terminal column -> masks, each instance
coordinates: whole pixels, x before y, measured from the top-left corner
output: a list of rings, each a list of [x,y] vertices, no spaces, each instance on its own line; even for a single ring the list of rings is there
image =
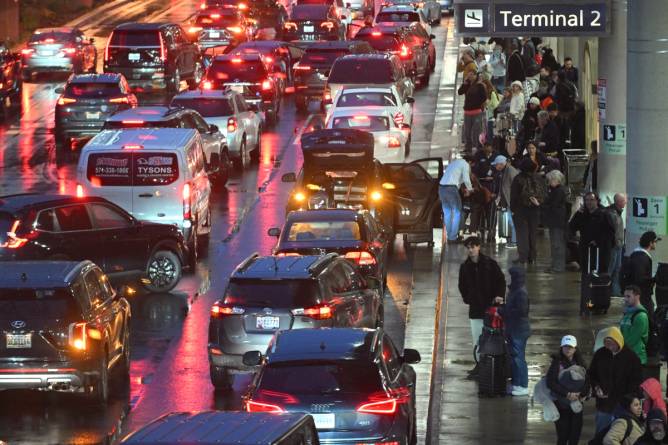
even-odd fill
[[[654,255],[654,264],[660,261],[668,263],[668,240],[666,236],[666,203],[668,192],[668,90],[665,86],[665,81],[668,77],[668,1],[644,0],[633,0],[628,9],[627,72],[628,80],[627,95],[627,109],[628,125],[626,166],[629,201],[627,215],[627,253],[636,247],[641,233],[646,230],[653,230],[665,240],[658,243],[657,251]],[[623,95],[624,91],[621,87],[616,94]]]

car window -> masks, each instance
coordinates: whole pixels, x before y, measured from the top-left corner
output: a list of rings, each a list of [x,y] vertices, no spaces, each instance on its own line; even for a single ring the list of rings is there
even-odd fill
[[[152,47],[159,47],[160,45],[159,31],[153,30],[115,30],[112,34],[109,45],[113,47],[115,46],[124,47],[139,47],[143,46]]]
[[[103,204],[94,203],[89,205],[95,224],[96,229],[115,229],[129,227],[132,225],[131,221],[127,216],[115,209]]]
[[[418,164],[407,164],[409,165],[390,166],[390,173],[389,180],[392,182],[398,182],[431,181],[431,178],[427,172]]]
[[[43,231],[55,231],[56,223],[55,224],[56,218],[55,211],[52,209],[48,209],[40,212],[36,222],[35,229]]]
[[[308,66],[310,65],[325,66],[331,66],[337,58],[345,55],[349,53],[349,51],[344,49],[329,49],[313,48],[311,49],[307,49],[304,55],[300,60],[300,64]]]
[[[132,184],[136,186],[161,185],[168,185],[178,180],[179,176],[179,170],[177,154],[175,153],[153,152],[155,153],[146,152],[148,153],[133,153],[133,171]]]
[[[101,286],[103,299],[106,300],[113,297],[114,293],[113,288],[112,290],[111,284],[107,276],[99,269],[94,269],[93,272],[94,272],[98,282]]]
[[[348,107],[371,106],[396,106],[394,99],[390,92],[361,92],[357,93],[344,93],[337,102],[336,107]]]
[[[396,379],[400,371],[401,367],[401,363],[397,351],[395,347],[388,336],[384,336],[382,344],[382,357],[389,375],[392,380]]]
[[[399,50],[400,45],[400,41],[395,36],[386,34],[382,35],[367,34],[363,35],[359,35],[355,36],[356,41],[357,40],[367,41],[374,50],[386,52]]]
[[[29,319],[37,314],[41,317],[48,319],[61,319],[70,321],[74,321],[81,317],[81,309],[67,288],[48,289],[0,288],[0,313],[2,313],[4,318],[11,320],[24,320]]]
[[[331,294],[335,294],[346,293],[350,291],[352,283],[350,278],[342,266],[342,263],[338,263],[331,266],[329,275],[331,280],[329,281]]]
[[[189,116],[193,119],[195,126],[196,129],[201,133],[206,133],[209,131],[209,127],[202,117],[196,114],[190,114]]]
[[[181,126],[182,128],[197,129],[196,124],[194,119],[192,115],[188,113],[185,113],[181,115],[180,120],[182,124]]]
[[[301,221],[292,223],[289,227],[287,240],[299,242],[339,240],[360,240],[360,231],[357,222],[353,221],[311,221],[309,222]]]
[[[331,128],[338,129],[355,129],[367,131],[384,131],[389,130],[389,119],[385,116],[376,116],[356,115],[354,116],[344,116],[332,118],[332,123]]]
[[[229,100],[225,98],[218,99],[214,98],[177,98],[172,99],[172,105],[195,110],[203,117],[207,117],[228,116],[234,114],[233,107]]]
[[[243,279],[245,280],[230,280],[224,299],[225,304],[249,307],[296,308],[304,308],[317,304],[321,298],[317,283],[312,280],[286,279],[265,281],[261,280]]]
[[[84,282],[87,289],[90,300],[93,307],[95,307],[103,303],[106,299],[106,293],[99,281],[97,276],[93,270],[87,272],[84,276]]]
[[[55,209],[56,214],[61,231],[71,231],[88,230],[92,229],[91,221],[85,206],[83,205],[73,205],[71,206],[60,207]]]
[[[369,214],[367,213],[363,215],[367,226],[369,240],[374,239],[377,237],[379,230],[376,224],[375,219]]]
[[[411,22],[420,21],[420,15],[415,12],[380,12],[376,17],[376,23],[391,22]]]
[[[65,89],[65,96],[72,97],[91,98],[113,96],[123,94],[119,87],[118,83],[84,82],[69,83]]]
[[[214,60],[207,73],[207,78],[211,80],[226,81],[233,81],[237,79],[250,82],[260,82],[266,78],[267,74],[262,61],[244,60],[237,62],[233,60]]]

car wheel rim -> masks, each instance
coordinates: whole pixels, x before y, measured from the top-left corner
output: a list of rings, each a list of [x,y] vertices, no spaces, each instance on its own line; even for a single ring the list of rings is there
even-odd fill
[[[174,279],[176,272],[176,267],[168,258],[162,257],[157,257],[152,260],[149,266],[148,274],[149,278],[153,284],[159,287],[162,287],[168,284]]]

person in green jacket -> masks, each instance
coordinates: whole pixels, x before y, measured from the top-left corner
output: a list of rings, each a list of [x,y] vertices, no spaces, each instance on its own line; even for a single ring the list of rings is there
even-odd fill
[[[646,349],[649,332],[649,321],[647,311],[644,306],[640,303],[640,297],[641,291],[639,287],[634,285],[628,285],[624,291],[624,299],[625,305],[624,314],[620,322],[620,329],[624,338],[624,342],[630,349],[634,351],[640,360],[642,365],[647,364],[647,353]]]

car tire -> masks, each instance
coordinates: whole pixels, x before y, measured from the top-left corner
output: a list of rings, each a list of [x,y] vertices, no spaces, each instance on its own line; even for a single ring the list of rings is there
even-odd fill
[[[181,79],[180,72],[178,68],[175,68],[171,78],[168,82],[167,88],[169,93],[177,94],[179,91]]]
[[[234,375],[229,373],[226,368],[221,368],[211,365],[210,366],[210,376],[211,382],[214,387],[215,391],[227,391],[231,389],[233,385],[234,381]]]
[[[125,381],[129,378],[131,362],[130,334],[129,327],[129,317],[126,321],[123,346],[123,350],[121,359],[119,363],[118,376],[121,381]]]
[[[99,365],[99,375],[93,384],[88,395],[91,402],[97,405],[103,406],[107,403],[109,395],[109,376],[107,359],[105,354],[100,361]]]
[[[193,77],[187,81],[188,85],[191,90],[196,90],[199,85],[203,76],[203,72],[201,63],[196,61],[193,73]]]
[[[250,152],[250,159],[252,163],[258,163],[260,158],[261,152],[261,147],[262,127],[258,128],[258,132],[254,149]]]
[[[235,161],[235,169],[242,171],[247,170],[250,165],[250,155],[246,151],[246,141],[247,140],[243,139],[240,146],[239,150],[240,156]]]
[[[168,292],[176,286],[181,278],[182,272],[182,266],[178,257],[174,252],[167,250],[159,250],[153,253],[146,266],[146,275],[149,279],[149,283],[144,285],[147,290],[151,292]]]
[[[227,151],[222,151],[219,157],[219,169],[215,179],[215,184],[218,186],[224,186],[227,182],[229,178],[230,172],[230,162],[229,155]]]
[[[199,221],[195,221],[193,224],[193,229],[192,240],[189,246],[188,266],[190,270],[190,274],[195,272],[197,264],[199,256],[199,243],[200,237],[198,234]]]

